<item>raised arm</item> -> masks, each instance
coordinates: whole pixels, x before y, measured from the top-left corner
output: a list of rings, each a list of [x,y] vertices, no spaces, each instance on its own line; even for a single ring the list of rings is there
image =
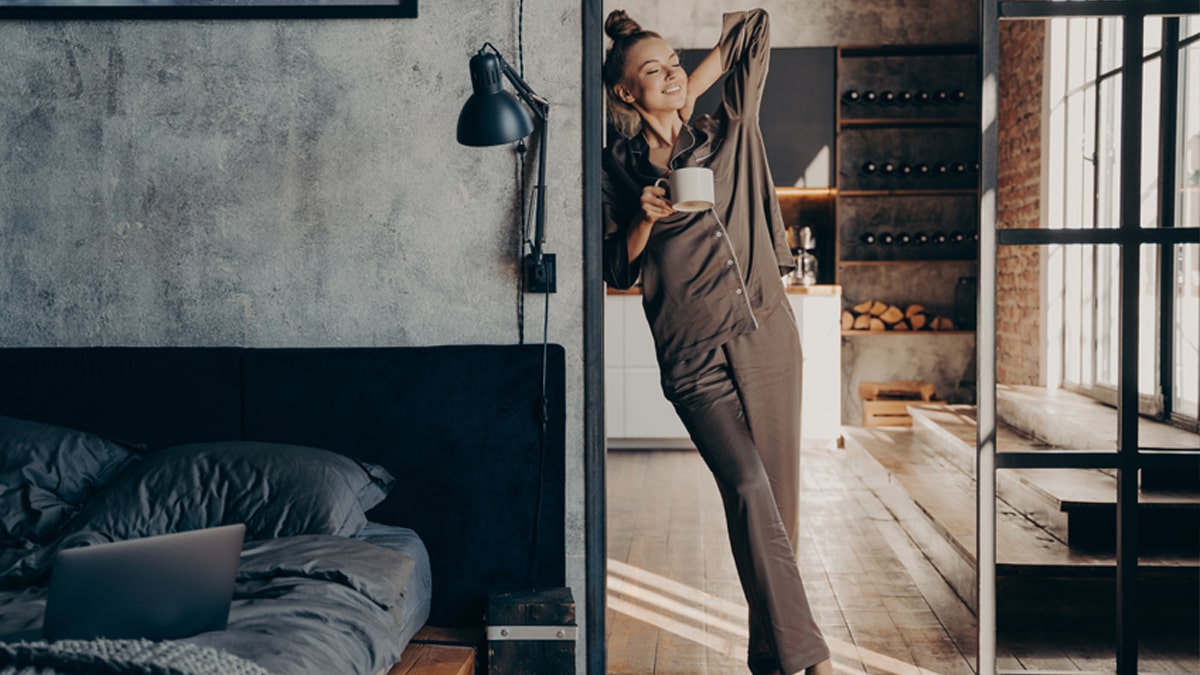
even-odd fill
[[[770,41],[769,28],[769,16],[765,10],[756,9],[748,11],[724,14],[724,22],[720,47],[723,70],[729,73],[724,83],[724,104],[731,117],[754,117],[758,115],[763,90],[769,66]]]
[[[697,101],[723,74],[721,59],[720,44],[711,49],[688,77],[688,95],[686,105],[680,112],[680,116],[685,122],[691,119]]]

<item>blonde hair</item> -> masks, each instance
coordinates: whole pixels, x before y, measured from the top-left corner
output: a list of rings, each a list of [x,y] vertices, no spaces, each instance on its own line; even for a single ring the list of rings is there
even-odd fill
[[[609,117],[616,131],[625,138],[632,138],[641,132],[642,120],[640,115],[634,107],[620,99],[614,88],[624,81],[627,52],[644,38],[662,38],[657,32],[645,30],[623,10],[613,10],[606,19],[604,30],[613,42],[606,55],[602,71]]]

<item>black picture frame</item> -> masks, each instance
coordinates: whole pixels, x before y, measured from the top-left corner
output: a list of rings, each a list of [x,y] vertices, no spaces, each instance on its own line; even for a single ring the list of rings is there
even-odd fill
[[[257,19],[418,18],[418,0],[0,0],[0,21],[9,20],[168,20],[191,19]]]

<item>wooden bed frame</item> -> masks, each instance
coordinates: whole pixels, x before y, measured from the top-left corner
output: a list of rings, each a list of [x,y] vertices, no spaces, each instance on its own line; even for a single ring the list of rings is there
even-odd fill
[[[564,349],[557,345],[470,345],[429,347],[293,349],[112,347],[0,349],[0,415],[36,420],[148,445],[151,451],[179,443],[238,439],[299,444],[327,449],[386,467],[397,479],[390,497],[367,514],[372,521],[414,528],[429,549],[434,579],[430,626],[482,627],[488,591],[498,589],[565,585],[564,510]]]

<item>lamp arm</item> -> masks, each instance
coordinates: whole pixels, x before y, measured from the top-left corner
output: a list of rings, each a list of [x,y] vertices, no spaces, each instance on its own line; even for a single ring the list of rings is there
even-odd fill
[[[533,258],[540,265],[542,258],[542,250],[545,240],[545,197],[547,154],[547,140],[549,109],[549,104],[547,100],[537,95],[524,79],[510,66],[493,44],[487,43],[480,51],[489,48],[495,53],[500,62],[502,72],[523,102],[532,110],[538,119],[539,135],[538,179],[535,187],[537,192],[535,208],[535,229],[533,241]]]
[[[546,188],[547,140],[548,123],[547,115],[539,115],[540,136],[538,140],[539,146],[537,194],[535,220],[535,233],[533,245],[535,261],[540,264],[542,257],[542,250],[545,239],[545,194]]]
[[[537,118],[540,132],[539,144],[538,177],[535,188],[537,192],[535,208],[535,227],[532,256],[536,264],[541,264],[543,256],[542,248],[545,241],[545,196],[547,153],[547,140],[549,109],[549,102],[536,94],[524,79],[511,67],[497,48],[489,42],[479,49],[481,53],[490,49],[498,58],[502,72],[514,89],[519,97],[534,113]]]
[[[520,97],[535,113],[542,121],[549,117],[549,102],[537,95],[532,89],[504,59],[500,57],[502,71],[517,92]]]

